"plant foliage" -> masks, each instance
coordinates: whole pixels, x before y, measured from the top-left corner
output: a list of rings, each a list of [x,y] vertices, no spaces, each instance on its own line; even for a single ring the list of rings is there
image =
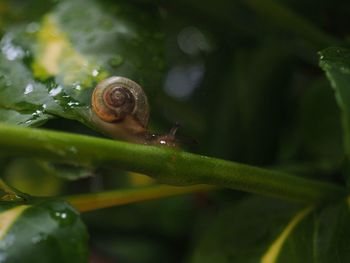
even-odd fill
[[[2,0],[0,7],[0,262],[185,262],[200,263],[259,262],[263,263],[286,262],[348,262],[350,258],[350,200],[348,195],[350,152],[350,51],[347,35],[349,4],[345,1],[309,1],[303,2],[264,0],[174,1],[152,0],[115,1],[103,0],[78,0],[38,1]],[[179,139],[192,152],[160,146],[139,145],[103,138],[108,132],[104,123],[95,119],[91,105],[91,95],[98,82],[110,76],[121,76],[132,79],[144,88],[151,106],[150,131],[162,134],[178,120],[182,123]],[[182,134],[199,142],[194,148],[192,139],[181,139]]]

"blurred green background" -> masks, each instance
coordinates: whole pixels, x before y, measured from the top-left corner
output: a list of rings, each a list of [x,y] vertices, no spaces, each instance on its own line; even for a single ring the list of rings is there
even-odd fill
[[[186,150],[206,155],[249,164],[284,170],[319,179],[323,178],[339,181],[339,166],[343,159],[340,117],[332,89],[318,65],[318,51],[337,41],[348,37],[350,2],[345,0],[303,1],[281,0],[276,1],[230,0],[205,1],[183,0],[171,1],[133,0],[130,4],[144,13],[156,12],[160,19],[159,28],[163,36],[166,61],[161,87],[156,87],[148,94],[151,107],[151,129],[159,133],[166,133],[176,121],[180,123],[179,137],[195,140],[196,144],[185,145]],[[221,210],[241,199],[245,194],[222,190],[212,193],[172,198],[86,213],[82,216],[89,228],[93,262],[123,262],[127,263],[188,262],[199,236]],[[48,196],[108,190],[135,185],[149,183],[142,175],[131,175],[123,171],[56,166],[39,160],[15,159],[2,159],[1,172],[6,181],[20,190],[31,194]],[[0,5],[0,36],[15,24],[35,22],[59,1],[29,1],[1,0]],[[101,135],[74,121],[63,119],[53,119],[44,124],[44,128],[97,136]],[[64,180],[72,173],[80,174],[83,179],[72,182]],[[117,1],[101,1],[104,6],[118,5]],[[303,28],[294,17],[299,18],[312,28]]]

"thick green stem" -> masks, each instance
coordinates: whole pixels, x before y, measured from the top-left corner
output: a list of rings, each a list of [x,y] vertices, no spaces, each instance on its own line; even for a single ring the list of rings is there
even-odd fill
[[[13,126],[0,124],[0,150],[8,155],[19,156],[38,157],[53,161],[92,166],[112,166],[149,175],[166,184],[181,185],[206,184],[224,187],[281,198],[306,202],[315,202],[333,199],[343,195],[345,191],[342,187],[332,184],[302,178],[284,173],[198,155],[167,148],[140,145],[117,141],[73,134]]]
[[[300,16],[276,1],[272,0],[246,0],[246,3],[257,13],[258,13],[265,18],[269,19],[277,25],[297,35],[301,38],[306,40],[313,44],[317,49],[321,49],[339,43],[339,40],[323,31],[306,19]]]
[[[132,203],[169,197],[193,193],[198,192],[204,192],[215,189],[215,187],[204,185],[200,185],[183,187],[179,187],[163,185],[151,185],[153,186],[142,187],[138,187],[130,189],[124,189],[112,191],[97,193],[92,193],[79,195],[69,196],[64,198],[74,206],[78,211],[82,212],[86,212],[98,209],[122,205],[130,204]]]

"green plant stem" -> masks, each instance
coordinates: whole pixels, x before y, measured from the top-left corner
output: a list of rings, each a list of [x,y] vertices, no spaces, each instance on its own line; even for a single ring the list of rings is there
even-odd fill
[[[141,145],[67,133],[51,131],[0,124],[0,150],[8,155],[19,156],[38,157],[57,162],[61,162],[91,166],[109,166],[150,175],[162,183],[176,185],[185,185],[204,184],[213,185],[292,200],[307,202],[315,202],[333,199],[345,194],[344,188],[333,184],[306,179],[284,173],[208,157],[167,148]]]
[[[93,193],[71,196],[65,197],[64,199],[71,203],[78,211],[82,212],[86,212],[98,209],[110,207],[115,206],[124,205],[144,201],[162,198],[193,193],[198,192],[204,192],[216,189],[215,187],[204,185],[189,186],[185,187],[181,187],[162,185],[151,185],[153,186],[142,187],[138,187],[130,189],[124,189],[112,191],[97,193]]]
[[[329,46],[334,45],[340,42],[339,40],[323,31],[306,19],[300,16],[281,4],[276,1],[272,0],[246,0],[246,2],[255,12],[259,14],[263,17],[269,19],[277,25],[292,32],[297,35],[301,38],[307,40],[312,44],[318,49],[322,49]]]

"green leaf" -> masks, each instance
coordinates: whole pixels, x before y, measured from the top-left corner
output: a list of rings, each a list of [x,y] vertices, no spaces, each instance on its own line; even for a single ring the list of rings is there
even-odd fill
[[[48,10],[54,1],[45,1],[45,2],[38,0],[28,0],[24,2],[19,0],[2,0],[0,3],[0,37],[2,32],[2,31],[9,27],[14,23],[17,22],[17,23],[27,21],[31,21],[41,15]],[[28,24],[29,31],[37,26],[34,24]]]
[[[4,164],[4,172],[2,176],[6,182],[15,188],[23,192],[28,193],[32,195],[39,196],[53,196],[58,195],[63,185],[63,181],[56,177],[56,172],[52,170],[49,163],[42,160],[34,159],[22,159],[18,158],[10,161],[6,166]]]
[[[64,110],[54,101],[54,99],[49,96],[49,92],[44,85],[34,80],[33,76],[27,67],[22,62],[18,60],[24,54],[24,50],[12,44],[12,38],[8,36],[5,36],[0,43],[3,52],[0,55],[0,121],[26,126],[39,124],[52,117],[53,116],[43,111],[50,111],[50,113],[58,113]],[[18,59],[14,58],[19,55]]]
[[[220,263],[233,262],[259,262],[263,263],[314,262],[333,262],[335,254],[339,262],[346,262],[349,257],[350,228],[348,222],[350,218],[349,204],[345,202],[329,205],[318,210],[311,207],[303,208],[283,203],[279,201],[257,198],[251,198],[228,208],[218,216],[208,229],[204,231],[196,248],[191,262],[216,262]]]
[[[336,252],[338,262],[347,262],[350,257],[350,252],[349,248],[350,240],[350,229],[348,223],[350,219],[350,213],[349,209],[350,205],[348,196],[347,201],[340,204],[327,207],[320,212],[319,216],[314,224],[317,228],[315,232],[317,231],[320,238],[316,244],[315,248],[316,252],[315,258],[321,263],[332,262],[334,259],[334,255]],[[314,240],[316,240],[317,236]]]
[[[90,105],[92,91],[97,82],[109,76],[117,75],[129,78],[143,85],[149,95],[154,93],[159,86],[164,66],[162,51],[163,37],[159,30],[157,15],[151,10],[146,14],[133,6],[121,3],[103,4],[93,0],[86,1],[78,0],[60,2],[49,12],[42,17],[35,30],[30,30],[25,26],[19,25],[6,32],[0,43],[0,121],[26,126],[31,125],[38,125],[54,116],[78,120],[91,127],[102,130],[101,124],[92,119]]]
[[[211,223],[211,227],[204,231],[199,243],[195,250],[192,262],[200,262],[204,263],[208,262],[216,262],[220,263],[225,262],[259,262],[263,254],[267,249],[270,243],[273,242],[287,224],[291,217],[298,211],[298,207],[293,206],[282,202],[269,199],[251,198],[236,205],[228,208]]]
[[[5,193],[1,195],[0,210],[0,220],[1,224],[0,235],[0,259],[4,262],[86,262],[88,254],[87,247],[87,235],[85,227],[76,211],[69,205],[63,201],[51,199],[36,199],[20,194],[14,192],[2,183],[1,190]],[[11,196],[17,198],[9,198]]]
[[[343,48],[336,47],[332,47],[324,50],[320,52],[320,65],[325,72],[332,86],[335,91],[336,100],[341,111],[342,117],[342,121],[344,142],[344,146],[346,154],[349,159],[350,155],[350,50]]]
[[[340,111],[334,99],[333,92],[329,84],[326,79],[323,77],[315,81],[304,93],[300,104],[298,130],[298,135],[300,136],[302,151],[303,155],[312,160],[321,160],[324,162],[339,162],[344,156],[341,139],[342,131],[340,116]]]
[[[349,248],[350,236],[350,228],[348,223],[350,219],[349,201],[327,206],[312,214],[310,214],[301,221],[299,223],[288,237],[283,245],[276,262],[318,262],[323,263],[332,262],[336,259],[339,262],[347,262],[350,256]]]
[[[181,196],[150,201],[107,209],[96,210],[82,215],[84,220],[91,230],[91,235],[94,236],[93,245],[97,247],[98,251],[104,252],[108,255],[114,255],[114,261],[147,263],[170,262],[183,262],[182,258],[184,253],[182,247],[187,244],[187,239],[192,231],[192,227],[198,214],[198,196]],[[102,225],[101,218],[104,218]]]

